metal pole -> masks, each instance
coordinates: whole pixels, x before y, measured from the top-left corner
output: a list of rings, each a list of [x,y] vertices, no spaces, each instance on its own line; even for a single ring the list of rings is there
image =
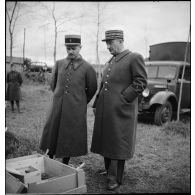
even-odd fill
[[[191,26],[192,25],[190,25],[188,38],[186,46],[185,55],[184,60],[184,64],[183,68],[181,81],[179,94],[179,98],[177,112],[177,121],[181,120],[180,119],[180,114],[181,100],[183,85],[183,81],[185,70],[187,57],[188,47],[190,38]]]
[[[25,27],[24,30],[24,36],[23,49],[23,68],[24,68],[25,54]]]
[[[44,26],[44,52],[45,62],[46,64],[46,26]]]

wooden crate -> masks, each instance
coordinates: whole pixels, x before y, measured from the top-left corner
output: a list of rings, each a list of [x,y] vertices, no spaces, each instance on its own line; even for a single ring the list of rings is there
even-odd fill
[[[85,180],[85,172],[81,169],[76,169],[67,165],[63,164],[60,162],[49,158],[43,155],[39,154],[31,155],[12,159],[6,160],[6,168],[9,172],[9,170],[16,170],[16,172],[30,167],[32,171],[24,175],[24,181],[26,181],[25,185],[27,185],[27,189],[28,193],[53,193],[57,194],[74,193],[83,193],[87,192]],[[28,174],[32,174],[29,179]],[[37,175],[39,171],[40,175],[38,177]],[[47,176],[44,179],[43,176]]]
[[[21,181],[10,174],[6,171],[6,193],[20,193],[25,189],[25,185],[21,182],[19,182]]]

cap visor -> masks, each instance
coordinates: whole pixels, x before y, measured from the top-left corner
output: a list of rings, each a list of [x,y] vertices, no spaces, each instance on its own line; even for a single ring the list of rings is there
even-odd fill
[[[112,40],[114,39],[104,39],[101,41],[107,41]]]
[[[82,45],[79,43],[65,43],[66,46],[77,45]]]

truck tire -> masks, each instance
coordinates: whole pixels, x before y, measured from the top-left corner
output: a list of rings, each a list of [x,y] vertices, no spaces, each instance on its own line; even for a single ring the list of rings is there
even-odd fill
[[[167,101],[163,104],[158,106],[157,107],[154,114],[154,123],[159,126],[163,125],[164,123],[169,122],[171,121],[173,112],[172,105],[169,101]]]

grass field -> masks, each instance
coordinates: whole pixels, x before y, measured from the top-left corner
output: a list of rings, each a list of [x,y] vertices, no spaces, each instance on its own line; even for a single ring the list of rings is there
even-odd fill
[[[189,192],[191,191],[190,170],[190,134],[172,133],[169,131],[165,131],[162,127],[158,127],[147,122],[138,122],[135,156],[132,159],[126,162],[124,178],[124,184],[115,192],[120,193],[176,193]],[[12,152],[7,155],[6,158],[11,158],[23,155],[31,154],[32,151],[36,151],[41,152],[38,148],[39,143],[45,121],[47,110],[49,106],[52,93],[46,85],[24,84],[22,87],[22,91],[23,99],[21,103],[21,114],[11,112],[8,104],[6,112],[6,124],[8,131],[14,133],[18,141],[22,142],[16,146],[14,144]],[[76,166],[82,161],[86,164],[84,168],[86,175],[86,181],[88,193],[115,193],[106,190],[106,177],[97,173],[98,170],[104,168],[103,160],[101,156],[94,154],[89,151],[88,155],[80,157],[71,158],[70,163]],[[90,104],[88,107],[88,146],[90,150],[92,136],[94,117],[91,106]],[[185,128],[190,129],[190,116],[188,116],[184,126]],[[5,147],[9,147],[8,142]]]

